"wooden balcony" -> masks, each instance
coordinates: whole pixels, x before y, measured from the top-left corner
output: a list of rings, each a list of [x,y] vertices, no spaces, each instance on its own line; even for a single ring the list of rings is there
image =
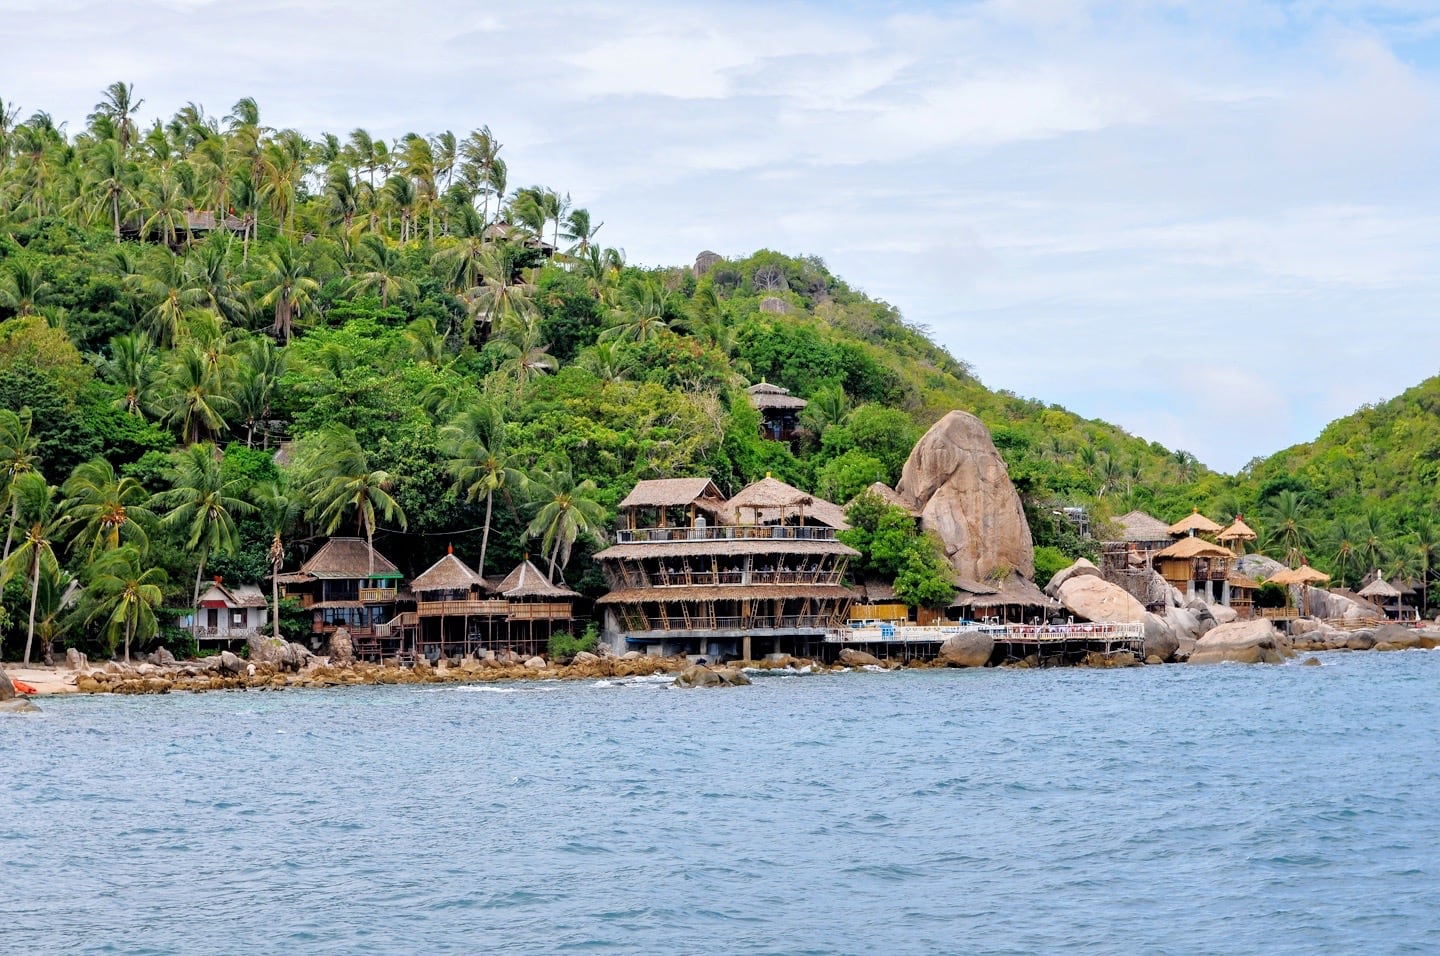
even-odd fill
[[[743,539],[792,540],[813,541],[836,541],[836,529],[817,526],[758,525],[713,525],[704,527],[673,527],[621,529],[616,532],[617,543],[664,543],[684,541],[719,541]]]
[[[508,602],[508,616],[511,621],[534,620],[567,620],[573,618],[573,605],[569,602],[539,603]]]
[[[421,601],[417,603],[417,613],[420,618],[473,616],[506,617],[511,606],[505,599],[490,600]]]
[[[397,600],[397,588],[393,587],[386,588],[359,588],[359,602],[366,604],[379,604],[392,603]]]

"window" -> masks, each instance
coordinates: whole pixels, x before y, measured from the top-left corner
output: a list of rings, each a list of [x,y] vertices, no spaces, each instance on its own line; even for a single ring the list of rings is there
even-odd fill
[[[232,609],[230,613],[230,624],[232,628],[243,627],[246,625],[246,611],[243,609]]]

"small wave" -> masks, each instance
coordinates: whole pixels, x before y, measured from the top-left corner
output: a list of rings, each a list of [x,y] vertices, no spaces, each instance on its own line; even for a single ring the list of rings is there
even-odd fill
[[[676,677],[671,674],[654,674],[652,675],[637,675],[629,677],[597,680],[589,686],[599,688],[634,686],[659,686],[672,684]]]
[[[553,686],[539,687],[495,687],[471,685],[464,685],[453,688],[454,692],[465,693],[523,694],[530,693],[553,693],[561,688]]]

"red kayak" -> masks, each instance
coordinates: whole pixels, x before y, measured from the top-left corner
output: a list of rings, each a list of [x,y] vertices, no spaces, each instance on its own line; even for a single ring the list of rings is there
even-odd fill
[[[11,678],[11,682],[17,692],[22,694],[33,695],[39,693],[34,686],[20,680]]]

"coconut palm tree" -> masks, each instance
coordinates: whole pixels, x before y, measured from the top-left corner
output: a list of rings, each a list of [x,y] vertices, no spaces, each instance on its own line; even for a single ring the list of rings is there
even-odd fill
[[[671,320],[676,318],[674,296],[654,276],[633,277],[623,284],[620,290],[618,306],[611,313],[612,325],[600,334],[600,339],[606,341],[626,341],[643,344],[657,337],[669,328]]]
[[[155,515],[147,508],[150,497],[135,477],[118,476],[108,459],[98,458],[78,465],[63,486],[65,496],[64,509],[72,527],[71,549],[87,551],[87,561],[93,561],[98,551],[119,549],[123,538],[143,555],[148,551],[149,541],[144,525],[153,520]]]
[[[18,259],[12,259],[4,262],[4,268],[0,270],[0,307],[8,308],[16,312],[17,316],[23,317],[37,314],[40,308],[49,303],[53,289],[39,265],[24,262]]]
[[[478,569],[480,576],[484,575],[495,493],[500,492],[508,498],[512,492],[523,492],[527,484],[527,476],[517,467],[518,463],[506,450],[504,421],[497,408],[488,403],[479,403],[459,416],[441,431],[441,444],[448,458],[448,469],[454,481],[453,489],[468,501],[475,502],[484,496],[485,512]]]
[[[196,343],[189,343],[171,353],[161,381],[157,385],[154,406],[162,421],[175,428],[184,442],[191,445],[220,436],[239,409],[236,401],[231,397],[227,363],[216,359],[206,348]]]
[[[1306,551],[1313,545],[1313,535],[1306,515],[1307,505],[1302,495],[1290,490],[1284,490],[1279,492],[1269,504],[1266,525],[1268,529],[1266,548],[1273,554],[1283,555],[1283,559],[1288,563],[1294,565],[1302,562]]]
[[[0,564],[0,587],[21,575],[29,584],[31,592],[27,635],[23,663],[29,665],[35,630],[41,574],[59,575],[59,567],[53,544],[63,532],[68,522],[61,512],[55,489],[37,472],[22,473],[15,481],[11,493],[16,505],[16,510],[22,535],[14,550]]]
[[[36,471],[39,463],[38,441],[33,434],[33,417],[29,407],[22,407],[18,413],[0,408],[0,491],[4,491],[0,498],[9,513],[9,518],[2,560],[9,558],[19,517],[20,500],[16,494],[18,478]]]
[[[362,294],[374,291],[380,294],[382,308],[387,308],[392,294],[418,296],[418,285],[404,274],[403,257],[399,249],[393,246],[380,235],[368,234],[361,238],[357,248],[357,255],[350,271],[350,285],[352,293]]]
[[[377,515],[387,520],[397,520],[402,528],[408,527],[404,510],[389,493],[394,481],[387,471],[370,469],[369,458],[352,430],[342,425],[332,424],[310,439],[300,443],[296,464],[303,483],[303,491],[309,502],[308,514],[327,535],[333,535],[352,511],[361,534],[365,536],[369,547],[369,572],[373,573],[374,554],[373,543]]]
[[[598,537],[605,521],[605,511],[597,499],[599,489],[591,478],[576,482],[568,461],[562,459],[553,461],[550,468],[540,472],[531,478],[534,498],[541,505],[527,528],[527,536],[541,536],[542,549],[548,553],[549,575],[553,581],[558,566],[562,571],[569,560],[573,545],[581,536]]]
[[[488,243],[479,252],[474,262],[474,269],[480,283],[464,292],[461,297],[467,309],[466,335],[476,336],[482,341],[507,317],[526,319],[535,314],[534,287],[519,277],[518,261],[523,249],[508,242]]]
[[[1333,557],[1335,568],[1340,579],[1348,585],[1354,582],[1358,575],[1360,560],[1357,544],[1360,534],[1353,521],[1342,517],[1331,526],[1328,538],[1328,549]]]
[[[295,322],[315,309],[320,291],[320,283],[311,275],[311,263],[292,242],[279,240],[261,263],[260,275],[250,285],[259,295],[258,303],[263,308],[274,308],[273,334],[284,344],[289,344]]]
[[[557,371],[560,362],[549,351],[549,345],[544,339],[539,317],[522,318],[518,316],[508,316],[500,325],[499,332],[493,341],[493,347],[503,358],[501,369],[514,375],[517,386],[517,395],[523,399],[526,385],[531,380]]]
[[[633,351],[624,345],[611,342],[598,342],[582,350],[576,360],[576,364],[604,382],[619,382],[628,380],[637,366]]]
[[[225,478],[215,445],[195,444],[173,454],[175,469],[170,489],[155,496],[151,503],[168,511],[161,520],[162,526],[180,531],[184,536],[185,546],[197,556],[197,568],[191,607],[198,606],[200,586],[207,560],[213,554],[235,554],[241,542],[234,518],[253,512],[254,507],[242,498],[245,488],[244,478]]]
[[[140,644],[154,636],[158,630],[156,611],[163,603],[163,586],[167,579],[166,573],[158,567],[143,568],[141,551],[128,546],[104,553],[91,568],[90,584],[86,591],[86,599],[91,609],[86,623],[102,620],[112,650],[118,638],[123,638],[124,660],[129,663],[131,643]]]
[[[105,120],[112,131],[122,154],[126,151],[136,138],[135,114],[145,100],[135,98],[133,85],[118,81],[109,85],[104,91],[101,101],[94,106],[90,119],[92,123],[99,119]]]
[[[260,518],[265,528],[272,536],[268,556],[271,567],[272,588],[271,603],[273,635],[278,641],[281,637],[280,626],[279,591],[278,577],[285,558],[284,536],[299,518],[303,510],[299,499],[281,482],[269,482],[257,487],[254,498]]]
[[[108,139],[97,143],[86,153],[86,168],[82,196],[90,205],[92,212],[97,215],[108,209],[115,241],[119,242],[121,238],[122,210],[128,213],[134,202],[138,184],[138,168],[124,156],[123,147],[116,140]]]
[[[571,211],[565,221],[564,231],[559,233],[559,237],[573,243],[566,254],[583,258],[587,257],[593,245],[594,239],[605,223],[593,224],[589,211],[581,206]]]
[[[1356,525],[1356,549],[1361,565],[1371,569],[1380,569],[1391,556],[1390,539],[1390,529],[1388,523],[1380,513],[1370,510],[1361,516]]]

